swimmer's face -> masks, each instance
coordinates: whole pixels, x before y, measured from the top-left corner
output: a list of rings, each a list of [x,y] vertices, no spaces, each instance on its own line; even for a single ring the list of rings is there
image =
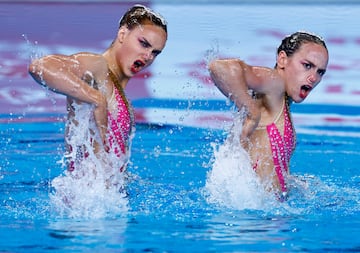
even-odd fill
[[[285,51],[279,52],[278,59],[283,59],[284,61],[282,66],[284,70],[284,75],[286,86],[286,91],[293,101],[297,103],[304,101],[309,94],[320,82],[324,74],[325,74],[328,62],[328,53],[325,47],[316,43],[311,42],[302,44],[300,48],[295,53],[289,57],[287,57]]]
[[[162,51],[165,46],[167,38],[167,34],[164,29],[158,26],[151,24],[143,24],[135,27],[130,30],[124,27],[120,28],[118,35],[118,39],[121,44],[121,49],[117,54],[117,58],[118,64],[126,76],[131,77],[150,65],[151,65],[156,58]]]

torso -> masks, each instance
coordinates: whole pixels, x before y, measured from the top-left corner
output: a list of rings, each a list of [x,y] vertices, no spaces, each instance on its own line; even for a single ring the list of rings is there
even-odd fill
[[[277,114],[273,117],[272,122],[264,125],[259,125],[250,138],[251,145],[249,146],[248,151],[252,160],[254,169],[267,186],[267,188],[274,188],[283,192],[287,191],[286,187],[285,178],[288,173],[289,164],[291,155],[295,147],[295,134],[289,113],[287,101],[284,101]]]
[[[119,156],[127,155],[131,132],[134,122],[132,109],[125,96],[123,91],[115,88],[116,85],[113,77],[112,79],[106,62],[100,55],[87,55],[85,61],[85,65],[95,58],[96,58],[97,63],[87,67],[91,69],[95,69],[94,72],[86,71],[81,78],[91,86],[101,91],[107,97],[108,109],[109,142],[113,147],[113,151]],[[77,110],[92,110],[90,105],[82,103],[78,103],[77,109],[72,105],[77,102],[68,97],[68,122],[71,122],[68,125],[66,135],[68,135],[77,124]],[[87,136],[90,143],[95,154],[101,150],[102,146],[96,133],[96,125],[90,121],[94,121],[92,113],[88,113],[89,125],[88,123],[89,129],[83,129],[90,134],[84,134]],[[79,152],[74,150],[86,150],[81,152],[81,154],[76,154],[77,159],[80,156],[80,159],[86,158],[87,151],[81,143],[74,143],[73,138],[70,135],[66,138],[68,153]],[[71,155],[74,159],[75,154]],[[72,147],[77,145],[77,148]]]

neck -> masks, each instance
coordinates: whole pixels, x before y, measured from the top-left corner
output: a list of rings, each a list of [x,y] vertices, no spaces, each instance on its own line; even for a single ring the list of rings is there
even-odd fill
[[[125,76],[122,72],[119,67],[116,63],[116,61],[113,56],[113,55],[115,55],[110,52],[111,48],[106,51],[105,51],[103,55],[106,60],[108,67],[109,70],[113,73],[122,89],[125,89],[127,83],[129,79],[130,78],[125,77]]]

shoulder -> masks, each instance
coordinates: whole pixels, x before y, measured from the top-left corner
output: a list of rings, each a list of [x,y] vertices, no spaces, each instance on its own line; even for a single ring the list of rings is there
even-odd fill
[[[268,73],[272,72],[272,69],[266,67],[256,66],[251,65],[240,59],[236,58],[230,58],[228,59],[217,59],[210,62],[208,67],[211,73],[221,72],[223,74],[232,74],[236,75],[247,76],[250,80],[254,79],[254,81],[256,77],[262,77],[257,81],[261,81]]]
[[[76,63],[74,64],[78,64],[78,68],[81,74],[82,73],[87,72],[91,72],[94,76],[99,77],[103,77],[107,72],[108,68],[106,59],[101,54],[97,54],[85,52],[81,52],[68,56]]]
[[[70,57],[80,61],[84,61],[91,60],[91,61],[98,60],[102,60],[103,58],[104,57],[100,54],[93,53],[87,52],[79,52],[74,54],[73,54],[68,57]]]
[[[78,62],[80,62],[78,63],[85,66],[88,68],[107,68],[107,63],[104,57],[100,54],[89,53],[85,52],[81,52],[81,53],[74,54],[70,56],[73,59]]]
[[[100,68],[101,69],[107,68],[107,64],[105,58],[101,54],[97,54],[84,52],[72,54],[71,55],[57,54],[53,54],[47,55],[38,59],[36,59],[32,62],[37,62],[40,64],[45,64],[58,63],[62,66],[71,69],[78,70],[83,69],[87,69],[87,70],[91,69],[95,70]]]
[[[236,70],[241,68],[244,63],[244,62],[239,59],[234,58],[231,58],[227,59],[215,59],[211,61],[210,62],[208,66],[209,71],[211,72],[215,72],[222,71],[220,72],[228,71],[232,71],[232,70],[236,71]]]
[[[282,92],[283,87],[284,85],[284,81],[283,79],[275,69],[264,67],[253,66],[247,76],[248,84],[249,82],[249,87],[259,93],[270,95],[271,93],[275,93]]]

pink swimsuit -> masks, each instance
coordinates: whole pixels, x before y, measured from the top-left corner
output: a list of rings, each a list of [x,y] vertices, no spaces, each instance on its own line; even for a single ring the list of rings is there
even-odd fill
[[[108,122],[109,128],[108,133],[109,139],[108,139],[110,146],[114,151],[117,156],[120,157],[128,152],[131,132],[133,127],[134,121],[133,111],[128,101],[125,96],[116,76],[109,70],[109,76],[115,85],[114,90],[114,95],[116,102],[116,106],[117,114],[113,115],[109,110],[108,113]],[[75,160],[70,160],[68,166],[68,171],[74,171],[77,163],[78,164],[90,155],[89,154],[84,145],[76,146],[76,150],[73,150],[73,148],[70,144],[68,147],[70,153],[75,152]],[[124,170],[120,167],[120,171]]]
[[[269,137],[270,145],[272,151],[273,161],[275,168],[276,173],[278,177],[282,192],[285,193],[287,192],[287,189],[284,176],[288,171],[288,167],[292,153],[295,148],[296,143],[295,142],[295,133],[290,119],[288,110],[286,104],[283,111],[284,117],[284,133],[282,137],[279,130],[274,122],[266,126],[267,132]]]
[[[281,187],[282,195],[278,195],[280,200],[285,200],[287,193],[287,188],[285,180],[285,176],[288,172],[288,168],[291,156],[296,144],[295,137],[295,132],[293,128],[291,120],[289,116],[287,101],[284,101],[284,106],[274,121],[274,122],[263,128],[267,130],[270,146],[272,152],[273,162],[275,170],[277,176]],[[284,115],[284,132],[283,137],[279,130],[276,125],[276,123],[279,119],[282,114]],[[255,162],[253,169],[256,170],[259,162]],[[262,129],[263,127],[259,128]]]
[[[125,97],[115,88],[114,90],[117,103],[117,108],[118,110],[117,115],[113,115],[108,111],[108,116],[109,124],[111,131],[109,134],[109,139],[110,147],[114,147],[115,153],[119,156],[126,153],[129,145],[128,146],[129,137],[131,133],[133,123],[133,119],[132,112],[129,106]],[[115,143],[115,148],[114,146]]]

